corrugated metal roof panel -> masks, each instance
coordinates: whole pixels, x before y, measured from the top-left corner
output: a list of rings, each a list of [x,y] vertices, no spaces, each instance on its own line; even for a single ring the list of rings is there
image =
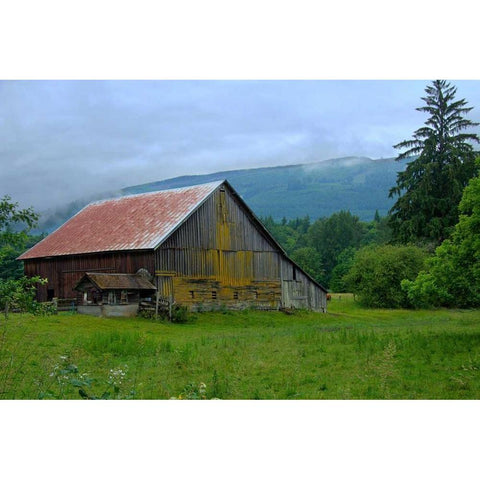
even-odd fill
[[[129,196],[92,203],[87,206],[52,233],[17,259],[21,260],[44,257],[124,250],[152,249],[156,247],[204,201],[223,181],[200,185]]]

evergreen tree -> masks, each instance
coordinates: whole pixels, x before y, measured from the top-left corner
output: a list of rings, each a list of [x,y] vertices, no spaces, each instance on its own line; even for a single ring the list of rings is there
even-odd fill
[[[397,174],[397,185],[390,190],[389,197],[400,196],[390,211],[390,222],[395,240],[405,243],[413,241],[440,243],[449,235],[451,229],[458,221],[458,205],[464,188],[475,173],[475,156],[471,142],[480,142],[476,134],[460,132],[478,125],[463,117],[474,107],[466,107],[467,103],[464,99],[455,101],[456,88],[446,81],[437,80],[425,89],[427,96],[422,98],[426,105],[415,109],[430,115],[424,126],[414,132],[413,139],[403,141],[393,147],[399,149],[407,149],[395,159],[399,160],[414,156],[418,156],[409,163],[404,171]]]

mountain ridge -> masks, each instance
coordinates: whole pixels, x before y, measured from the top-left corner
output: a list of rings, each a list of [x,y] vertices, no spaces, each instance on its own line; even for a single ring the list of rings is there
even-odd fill
[[[227,179],[227,176],[235,175],[240,173],[249,172],[262,172],[268,170],[275,170],[296,168],[301,167],[316,166],[322,164],[337,164],[341,162],[353,159],[357,160],[358,159],[374,162],[381,162],[394,160],[393,158],[383,159],[372,159],[368,157],[360,157],[350,156],[305,163],[282,165],[277,166],[259,167],[240,169],[226,170],[205,174],[185,175],[157,181],[144,183],[132,186],[125,187],[120,190],[122,192],[128,192],[148,186],[179,183],[183,183],[191,180],[202,179],[201,182],[195,183],[187,183],[184,185],[194,185],[202,183],[208,183],[207,178],[214,177],[220,179]]]
[[[125,187],[116,192],[106,192],[70,203],[45,216],[45,220],[40,223],[39,231],[51,232],[91,201],[114,197],[193,185],[227,179],[259,217],[271,216],[278,221],[284,217],[288,219],[308,216],[312,219],[328,216],[340,210],[348,210],[365,221],[372,220],[376,210],[382,215],[386,215],[394,200],[388,198],[388,191],[395,185],[398,172],[404,169],[409,160],[397,161],[393,158],[372,159],[368,157],[349,156],[308,163],[228,170],[204,174],[186,175]]]

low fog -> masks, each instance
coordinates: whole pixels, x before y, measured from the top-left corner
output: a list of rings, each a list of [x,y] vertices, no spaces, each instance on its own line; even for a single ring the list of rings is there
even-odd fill
[[[123,187],[189,174],[201,174],[234,169],[314,162],[339,157],[394,157],[397,153],[392,145],[407,138],[424,122],[425,115],[414,110],[420,105],[427,81],[2,81],[0,85],[0,196],[8,194],[23,206],[31,206],[40,211],[55,208],[77,199],[95,196],[103,192],[114,192]],[[453,82],[458,89],[457,98],[465,98],[474,109],[468,118],[480,121],[480,82],[471,81]]]

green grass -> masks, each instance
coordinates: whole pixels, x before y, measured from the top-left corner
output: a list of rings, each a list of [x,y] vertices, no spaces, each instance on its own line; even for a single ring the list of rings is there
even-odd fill
[[[13,313],[7,323],[0,322],[0,399],[79,398],[79,389],[94,397],[152,399],[187,398],[262,399],[480,399],[480,310],[373,310],[359,307],[350,296],[334,294],[327,315],[304,312],[288,315],[278,312],[259,312],[255,311],[196,314],[190,323],[180,325],[143,319],[103,319],[66,313],[46,318]]]

